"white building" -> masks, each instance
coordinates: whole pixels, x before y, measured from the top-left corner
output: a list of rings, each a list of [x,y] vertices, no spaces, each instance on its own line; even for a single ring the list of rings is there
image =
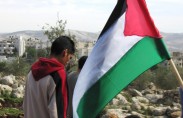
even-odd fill
[[[95,43],[96,42],[84,42],[78,41],[80,42],[76,42],[76,48],[78,51],[78,58],[80,58],[82,56],[88,56],[91,52]]]
[[[25,42],[22,37],[23,36],[21,36],[17,37],[17,40],[15,42],[15,46],[18,52],[18,56],[20,57],[23,56],[23,55],[25,51]]]
[[[36,49],[43,49],[51,46],[51,43],[48,41],[43,42],[39,39],[30,37],[26,38],[21,36],[9,36],[8,39],[4,40],[4,42],[1,42],[0,45],[0,55],[3,55],[12,54],[16,51],[20,57],[24,55],[26,47],[32,47]],[[78,57],[76,58],[80,58],[82,56],[86,55],[86,56],[90,54],[92,50],[94,45],[97,42],[93,41],[89,42],[85,41],[77,41],[75,45],[76,45],[76,49],[78,50],[78,55],[77,55]]]
[[[174,63],[177,67],[181,67],[182,69],[183,65],[183,53],[181,52],[172,52],[171,57]],[[169,61],[166,61],[163,63],[162,64],[167,67],[170,66],[170,65]]]
[[[0,44],[0,55],[9,55],[14,54],[15,47],[13,43],[8,41],[1,41]]]
[[[182,69],[183,65],[183,53],[181,52],[173,52],[172,54],[172,58],[176,66],[181,67]]]
[[[27,38],[29,39],[25,39],[25,43],[26,47],[35,47],[37,49],[42,49],[43,47],[43,43],[40,39],[36,38]]]

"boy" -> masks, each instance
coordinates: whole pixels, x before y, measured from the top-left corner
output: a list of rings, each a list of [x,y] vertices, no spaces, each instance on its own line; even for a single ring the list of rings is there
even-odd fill
[[[65,66],[67,63],[72,57],[75,51],[75,49],[74,42],[68,37],[64,36],[60,36],[52,43],[51,50],[50,58],[41,58],[36,62],[32,65],[31,69],[27,77],[25,93],[24,100],[23,108],[24,110],[24,117],[27,118],[66,118],[66,114],[68,105],[68,92],[67,88],[66,75]]]

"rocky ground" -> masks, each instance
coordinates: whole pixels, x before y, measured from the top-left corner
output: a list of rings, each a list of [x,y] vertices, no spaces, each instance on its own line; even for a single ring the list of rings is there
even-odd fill
[[[133,88],[127,88],[129,89],[123,91],[114,98],[106,107],[100,117],[103,118],[124,118],[128,116],[129,118],[131,115],[131,118],[181,118],[181,107],[180,102],[179,93],[178,89],[172,90],[161,90],[156,88],[153,83],[150,83],[145,90],[139,91]]]
[[[124,90],[115,97],[105,108],[101,113],[99,117],[102,118],[123,118],[127,117],[136,118],[181,118],[181,109],[179,93],[178,88],[174,90],[163,90],[157,89],[155,85],[151,82],[147,87],[147,88],[141,91],[129,87],[128,89]],[[0,77],[0,118],[21,118],[23,117],[22,106],[23,95],[25,87],[25,79],[22,77],[18,77],[18,78],[12,75],[8,76]]]
[[[11,75],[9,76],[0,77],[0,118],[23,118],[23,114],[22,107],[23,96],[25,85],[25,79],[22,77],[20,77],[16,78],[15,76]]]

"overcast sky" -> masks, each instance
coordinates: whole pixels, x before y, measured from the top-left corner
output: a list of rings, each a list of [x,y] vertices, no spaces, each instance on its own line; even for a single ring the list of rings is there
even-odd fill
[[[66,29],[71,29],[84,31],[95,32],[101,31],[112,11],[116,4],[117,0],[0,0],[0,33],[19,31],[24,30],[41,30],[42,26],[43,26],[47,23],[51,25],[55,24],[58,18],[57,15],[61,19],[67,21]],[[158,29],[163,32],[179,33],[183,33],[183,0],[146,0],[150,13]]]

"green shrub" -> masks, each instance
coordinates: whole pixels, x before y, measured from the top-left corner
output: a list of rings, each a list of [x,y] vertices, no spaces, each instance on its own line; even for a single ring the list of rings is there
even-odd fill
[[[175,74],[171,68],[162,66],[160,63],[159,65],[157,65],[145,72],[133,81],[130,85],[131,85],[136,89],[141,90],[145,89],[148,83],[153,82],[157,88],[168,90],[171,89],[176,89],[179,85],[177,80]],[[183,75],[183,70],[182,68],[178,68],[181,75]]]
[[[176,79],[175,73],[173,72],[171,68],[166,67],[158,66],[159,67],[152,72],[155,74],[155,77],[154,77],[152,82],[155,83],[155,84],[158,88],[167,90],[172,89],[176,89],[178,86],[178,81]]]
[[[3,75],[8,75],[12,74],[16,76],[23,76],[27,75],[27,74],[30,69],[31,65],[27,62],[26,61],[25,59],[21,58],[17,59],[13,61],[8,63],[6,63],[5,69],[4,67]]]
[[[15,117],[19,115],[19,114],[23,114],[23,111],[15,108],[0,108],[0,116],[8,115],[9,116],[15,116]]]
[[[135,88],[135,89],[142,90],[146,88],[147,87],[147,83],[148,85],[151,81],[152,83],[153,73],[149,70],[147,71],[142,74],[132,83]]]

